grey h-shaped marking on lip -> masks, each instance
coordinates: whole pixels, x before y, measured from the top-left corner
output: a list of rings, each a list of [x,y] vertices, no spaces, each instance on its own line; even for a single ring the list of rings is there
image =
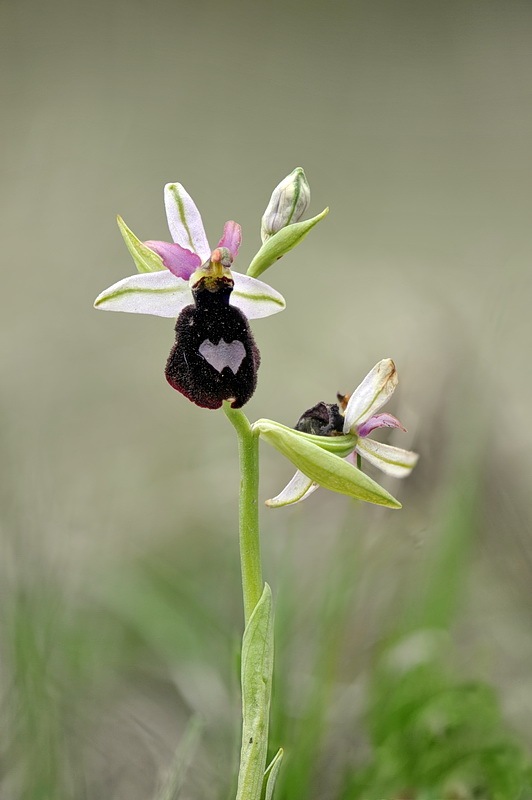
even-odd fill
[[[203,341],[198,350],[198,351],[211,366],[220,373],[225,367],[229,367],[234,375],[238,371],[246,355],[246,352],[243,343],[237,340],[227,343],[222,338],[216,346],[208,339]]]

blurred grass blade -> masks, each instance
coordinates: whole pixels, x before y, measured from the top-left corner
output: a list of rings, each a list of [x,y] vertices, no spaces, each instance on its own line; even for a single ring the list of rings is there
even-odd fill
[[[264,800],[272,800],[275,785],[280,768],[284,752],[282,748],[280,748],[268,767],[264,775],[264,780],[265,784],[264,791]]]
[[[406,613],[402,630],[425,628],[447,629],[453,621],[462,598],[466,582],[466,575],[470,562],[470,553],[477,529],[477,522],[481,505],[479,481],[481,472],[476,463],[472,462],[469,468],[458,469],[445,501],[445,511],[441,523],[441,531],[433,543],[432,552],[423,570],[422,584],[410,601],[410,607]]]
[[[200,717],[196,715],[192,717],[178,746],[172,763],[169,772],[163,785],[156,795],[154,800],[177,800],[183,787],[186,774],[198,745],[201,735],[203,726]]]

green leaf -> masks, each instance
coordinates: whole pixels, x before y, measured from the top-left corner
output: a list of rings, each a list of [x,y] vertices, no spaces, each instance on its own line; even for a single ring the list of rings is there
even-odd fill
[[[353,451],[357,442],[357,437],[352,434],[336,436],[320,436],[306,433],[290,428],[272,420],[266,419],[260,419],[251,426],[262,434],[269,431],[276,431],[280,433],[286,432],[290,435],[294,435],[327,451],[335,454],[343,458]]]
[[[242,703],[243,725],[241,757],[236,800],[260,800],[262,792],[268,744],[268,731],[274,654],[272,597],[269,585],[265,584],[263,593],[248,622],[243,636],[241,678],[242,682]]]
[[[401,504],[382,487],[364,473],[335,453],[329,452],[300,432],[274,424],[263,425],[264,421],[260,421],[255,424],[263,438],[277,449],[301,471],[320,486],[357,499],[391,508],[401,508]],[[313,437],[332,440],[336,437]]]
[[[117,222],[126,245],[136,265],[138,272],[142,273],[159,271],[165,269],[163,262],[159,255],[154,252],[141,242],[127,226],[121,217],[117,215]]]
[[[264,800],[272,800],[274,790],[281,764],[284,752],[282,748],[280,748],[268,767],[264,775],[265,791],[264,796]]]
[[[256,278],[280,258],[300,243],[314,226],[328,214],[329,209],[327,208],[318,215],[308,220],[303,221],[288,225],[269,238],[262,246],[253,259],[247,271],[248,275]]]

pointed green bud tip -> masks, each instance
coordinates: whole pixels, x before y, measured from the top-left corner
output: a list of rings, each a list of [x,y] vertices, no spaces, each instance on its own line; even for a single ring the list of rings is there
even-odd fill
[[[329,208],[325,208],[321,213],[312,218],[289,224],[273,235],[263,244],[252,260],[247,271],[247,275],[251,277],[256,278],[288,252],[295,247],[300,244],[314,226],[320,221],[326,217],[329,212]]]
[[[280,230],[288,225],[299,221],[308,208],[310,201],[310,188],[303,169],[298,167],[282,180],[274,190],[261,222],[261,237],[263,243]]]

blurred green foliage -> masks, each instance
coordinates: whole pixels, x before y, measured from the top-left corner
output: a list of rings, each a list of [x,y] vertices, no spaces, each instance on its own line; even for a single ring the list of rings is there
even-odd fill
[[[481,681],[465,680],[449,666],[453,661],[453,640],[449,634],[464,590],[470,551],[477,529],[482,494],[458,472],[446,503],[446,513],[430,559],[423,564],[423,574],[405,590],[399,615],[389,609],[388,618],[395,618],[393,628],[372,658],[364,679],[366,699],[362,716],[355,706],[350,716],[353,729],[345,725],[331,735],[335,722],[330,717],[330,705],[335,693],[342,650],[347,637],[346,616],[353,580],[340,553],[329,571],[316,632],[316,651],[311,683],[305,704],[294,714],[287,684],[283,652],[287,637],[282,635],[273,717],[276,722],[272,748],[288,736],[290,742],[277,798],[333,797],[337,800],[525,800],[532,797],[532,763],[505,722],[494,690]],[[333,776],[338,769],[338,752],[350,753],[353,763],[342,764],[346,780],[339,783]],[[360,758],[354,745],[366,737],[366,758]]]
[[[319,579],[308,563],[304,506],[294,517],[276,561],[276,659],[271,727],[271,758],[282,745],[285,755],[275,793],[277,800],[320,798],[335,800],[529,800],[532,796],[531,760],[504,718],[496,690],[458,665],[453,630],[462,612],[484,501],[483,470],[472,446],[470,462],[455,465],[448,488],[441,496],[427,552],[409,569],[409,577],[376,610],[372,556],[372,538],[385,537],[374,551],[380,569],[395,551],[388,531],[371,507],[348,501],[330,529],[328,550],[320,555]],[[211,529],[190,529],[177,545],[171,537],[117,567],[100,565],[87,573],[98,583],[69,586],[55,569],[44,572],[37,556],[9,577],[1,627],[4,670],[3,791],[26,800],[52,800],[130,796],[172,800],[182,797],[230,798],[234,793],[238,757],[240,597],[236,549],[227,548]],[[396,517],[394,536],[402,529],[401,519]]]

